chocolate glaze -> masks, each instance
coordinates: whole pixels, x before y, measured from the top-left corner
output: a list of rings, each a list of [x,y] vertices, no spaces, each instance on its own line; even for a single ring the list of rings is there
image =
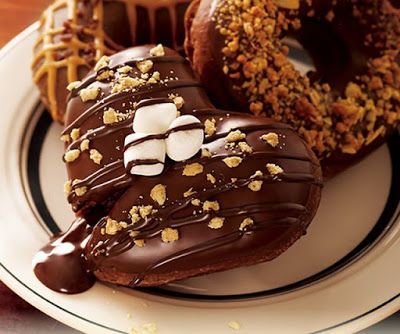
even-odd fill
[[[89,159],[87,152],[82,152],[78,160],[67,164],[68,174],[71,179],[81,179],[72,188],[87,187],[86,193],[79,197],[72,193],[68,198],[75,210],[85,208],[77,213],[85,216],[93,204],[100,205],[108,201],[112,209],[102,216],[91,232],[89,228],[82,235],[82,241],[90,234],[82,259],[88,260],[78,275],[86,275],[86,268],[102,280],[132,286],[159,285],[177,279],[269,260],[279,255],[306,232],[319,204],[321,188],[321,169],[315,156],[301,139],[290,127],[265,118],[215,109],[208,100],[202,88],[197,83],[187,62],[154,62],[154,69],[160,72],[162,77],[168,75],[172,69],[178,78],[176,86],[163,87],[154,85],[151,89],[121,94],[111,94],[108,86],[96,80],[90,84],[102,89],[102,98],[98,101],[83,103],[76,94],[72,94],[69,104],[67,118],[67,133],[73,128],[79,127],[82,137],[69,145],[67,149],[78,147],[76,143],[90,136],[90,148],[95,148],[103,154],[103,160],[99,166]],[[183,96],[184,104],[179,112],[196,116],[203,125],[206,120],[215,120],[216,131],[205,138],[202,148],[210,151],[211,157],[202,156],[200,152],[187,161],[175,163],[167,157],[162,175],[149,177],[128,175],[123,167],[124,137],[132,132],[132,119],[137,103],[143,99],[150,100],[143,103],[154,103],[160,98],[166,98],[171,93]],[[131,49],[111,57],[110,66],[121,66],[132,59],[145,58],[150,46]],[[102,123],[102,113],[105,105],[121,112],[131,107],[132,112],[126,121],[106,126]],[[228,147],[225,138],[231,130],[239,130],[247,136],[244,140],[252,149],[251,153],[242,152],[238,147]],[[133,205],[152,205],[156,212],[132,225],[129,212]],[[151,189],[160,183],[166,187],[166,202],[162,205],[157,204],[150,196]],[[129,224],[113,235],[106,234],[104,229],[109,218]],[[159,234],[167,227],[179,230],[179,240],[169,243],[163,242]],[[202,206],[192,205],[192,199],[219,202],[219,211],[203,211]],[[62,265],[69,257],[60,256],[56,258],[48,257],[44,264],[52,270],[67,267]],[[182,176],[185,165],[199,162],[203,167],[203,172],[194,176]],[[279,146],[273,147],[261,139],[262,134],[275,132],[279,139]],[[38,277],[49,287],[61,290],[54,281],[56,276],[43,277],[39,272]],[[225,218],[222,228],[214,229],[208,227],[209,220],[216,217]],[[230,168],[223,160],[230,157],[239,157],[243,160],[236,168]],[[276,164],[284,170],[281,174],[273,175],[266,169],[266,164]],[[249,190],[249,184],[253,181],[263,181],[260,191]],[[240,225],[245,218],[252,218],[255,223],[240,230]],[[190,124],[177,130],[197,128],[198,124]],[[135,241],[143,239],[145,243],[144,247],[136,246]],[[166,49],[167,57],[176,56],[173,51]],[[180,80],[194,83],[191,85],[179,85]],[[216,178],[214,183],[208,180],[207,173]],[[158,161],[134,161],[133,163],[154,163]],[[193,193],[185,197],[184,193],[191,188]]]
[[[56,237],[36,254],[33,260],[34,271],[39,280],[49,288],[55,291],[70,294],[82,292],[88,289],[94,284],[95,280],[93,274],[89,271],[83,250],[85,248],[92,229],[81,217],[74,222],[67,232]]]

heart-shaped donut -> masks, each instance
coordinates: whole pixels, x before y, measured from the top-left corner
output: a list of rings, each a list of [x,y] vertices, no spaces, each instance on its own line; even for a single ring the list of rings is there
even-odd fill
[[[193,276],[271,260],[283,252],[305,233],[318,207],[321,190],[321,168],[315,156],[305,143],[289,126],[261,117],[219,110],[212,106],[186,60],[170,49],[164,48],[158,56],[152,56],[151,45],[130,49],[102,60],[105,65],[100,71],[91,73],[71,94],[68,107],[66,128],[62,138],[66,143],[65,160],[70,180],[66,184],[69,202],[81,218],[58,242],[54,242],[42,250],[37,258],[35,273],[46,285],[58,291],[78,292],[88,286],[87,281],[81,277],[84,272],[92,272],[101,280],[131,286],[153,286]],[[123,162],[131,147],[129,137],[134,135],[133,128],[150,133],[136,139],[143,144],[159,140],[170,140],[161,151],[153,144],[135,153],[134,162],[145,165],[160,164],[163,168],[158,175],[132,175],[132,166]],[[199,123],[205,135],[194,155],[185,141],[198,143],[198,135],[192,127]],[[74,250],[56,258],[54,248],[62,246],[64,240],[76,245]],[[178,155],[183,151],[192,157],[183,161],[175,161],[168,157]],[[78,273],[75,282],[71,285],[71,275],[60,275],[59,270]],[[70,261],[78,254],[84,254],[85,261]],[[142,154],[160,154],[165,154],[158,160]],[[181,115],[172,115],[171,100]],[[50,272],[58,272],[57,279],[53,281]],[[150,115],[141,114],[145,105]],[[59,276],[68,278],[68,282],[60,281]],[[114,72],[113,76],[106,76],[106,72]]]

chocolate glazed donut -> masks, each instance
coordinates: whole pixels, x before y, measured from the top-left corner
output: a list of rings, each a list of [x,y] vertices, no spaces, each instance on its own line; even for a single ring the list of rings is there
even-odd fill
[[[217,106],[241,111],[246,110],[258,115],[265,115],[292,125],[305,139],[321,161],[325,177],[329,178],[357,162],[383,143],[395,131],[400,119],[400,12],[397,1],[379,0],[332,1],[328,0],[267,0],[261,1],[195,0],[186,13],[186,36],[185,49],[192,64]],[[309,53],[317,70],[302,76],[288,59],[289,50],[282,40],[285,36],[297,39]]]
[[[34,81],[40,90],[42,100],[51,113],[53,119],[63,123],[68,92],[66,88],[69,83],[82,79],[103,55],[109,55],[131,46],[149,43],[161,43],[181,51],[184,38],[183,19],[185,11],[190,0],[72,0],[56,0],[44,11],[40,20],[39,37],[34,47],[34,59],[32,65]]]
[[[266,118],[215,109],[191,70],[189,63],[176,52],[166,48],[145,46],[129,49],[104,60],[97,72],[92,72],[71,92],[63,137],[66,142],[65,160],[70,180],[65,187],[70,203],[80,217],[68,232],[42,249],[35,260],[35,273],[48,287],[61,292],[73,293],[87,289],[93,282],[93,273],[100,280],[130,286],[154,286],[194,276],[271,260],[286,250],[305,233],[319,205],[322,179],[320,166],[315,156],[302,139],[288,126]],[[204,129],[205,137],[199,152],[187,160],[176,162],[168,158],[164,161],[157,159],[135,159],[124,165],[125,154],[131,147],[152,140],[166,140],[174,133]],[[125,137],[133,133],[132,122],[143,107],[154,107],[164,103],[175,105],[181,115],[195,116],[199,122],[178,126],[160,134],[152,134],[124,144]],[[135,165],[149,165],[164,163],[162,174],[150,176],[130,175]],[[69,254],[56,250],[66,242],[75,246]]]

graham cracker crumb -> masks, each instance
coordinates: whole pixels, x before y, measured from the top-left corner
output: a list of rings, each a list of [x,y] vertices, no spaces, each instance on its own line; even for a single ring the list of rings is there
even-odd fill
[[[252,153],[253,151],[252,147],[250,146],[245,142],[239,142],[238,145],[240,150],[244,153]]]
[[[134,244],[137,246],[141,248],[145,246],[145,240],[143,239],[136,239],[135,241],[134,239]]]
[[[109,235],[113,235],[118,234],[116,233],[122,230],[122,229],[127,227],[126,223],[122,222],[121,223],[117,221],[107,217],[105,229],[105,233]]]
[[[192,205],[195,206],[200,206],[201,202],[199,199],[192,199],[191,202]]]
[[[212,229],[218,229],[222,228],[225,220],[225,218],[219,217],[213,217],[208,224],[208,227]]]
[[[207,176],[207,180],[213,184],[214,184],[216,183],[216,179],[213,175],[208,173]]]
[[[158,184],[152,188],[150,193],[150,197],[157,203],[161,206],[164,205],[164,204],[166,200],[166,186],[161,184]]]
[[[204,169],[204,168],[201,164],[197,163],[191,163],[193,164],[189,164],[184,167],[182,175],[185,176],[194,176],[202,173]]]
[[[207,136],[211,136],[212,135],[216,132],[216,128],[215,123],[216,125],[216,121],[213,117],[212,119],[206,119],[205,123],[204,124],[205,127],[204,131]]]
[[[114,71],[110,70],[106,70],[102,72],[98,75],[97,75],[96,79],[99,81],[101,81],[114,77]]]
[[[118,122],[117,114],[114,108],[110,108],[105,111],[104,110],[103,117],[103,123],[107,125],[108,124],[112,124],[116,122]]]
[[[80,144],[80,149],[82,152],[88,150],[89,148],[89,143],[90,143],[89,139],[84,139]]]
[[[73,138],[71,139],[75,141],[76,140],[80,137],[80,130],[79,128],[75,128],[71,130],[71,132],[70,137]]]
[[[241,326],[239,322],[235,321],[230,321],[229,323],[228,321],[228,326],[232,329],[236,331],[240,330]]]
[[[239,141],[245,138],[246,138],[246,134],[243,133],[239,130],[234,130],[236,131],[231,131],[225,138],[226,141],[229,142],[234,142]]]
[[[267,169],[271,175],[276,175],[284,172],[284,170],[279,166],[275,164],[269,163],[266,165]]]
[[[101,57],[94,67],[94,71],[97,72],[101,69],[107,67],[109,63],[109,57],[104,55],[104,56]]]
[[[233,168],[237,167],[241,163],[243,159],[239,157],[235,156],[231,157],[230,157],[223,159],[223,161],[229,168]]]
[[[153,62],[150,60],[142,60],[144,61],[137,62],[136,66],[140,71],[141,73],[145,73],[149,72],[152,68],[153,66]]]
[[[130,66],[128,65],[124,65],[126,66],[123,66],[117,69],[117,72],[123,74],[127,74],[133,70],[134,69]]]
[[[91,149],[90,152],[90,158],[94,163],[99,164],[100,164],[103,158],[102,154],[97,150],[95,149]]]
[[[279,139],[277,134],[273,132],[270,132],[270,133],[262,135],[261,138],[263,140],[269,144],[270,146],[274,147],[278,146],[279,143]]]
[[[260,191],[262,187],[263,181],[257,180],[253,181],[251,181],[248,185],[248,187],[251,191],[256,192]]]
[[[161,234],[161,238],[164,243],[167,243],[177,241],[179,238],[179,233],[177,229],[167,228],[166,228],[162,230]]]
[[[81,83],[81,81],[74,81],[70,83],[69,83],[67,87],[68,92],[69,91],[73,91],[72,90],[77,88]]]
[[[87,187],[85,186],[81,186],[83,187],[79,187],[74,190],[76,195],[79,197],[83,196],[87,191]]]
[[[219,203],[216,201],[205,201],[203,205],[203,210],[206,211],[219,211],[220,207]]]
[[[69,143],[70,141],[70,136],[67,134],[63,135],[60,137],[60,139],[61,141],[65,143]]]
[[[77,149],[73,149],[68,151],[64,154],[64,160],[67,162],[72,162],[76,160],[80,155],[80,151]]]
[[[94,87],[92,88],[85,88],[81,90],[80,89],[79,95],[82,101],[85,102],[89,101],[94,100],[96,99],[99,93],[99,88]]]
[[[150,205],[146,205],[148,206],[140,206],[139,209],[140,216],[143,218],[145,218],[154,212],[153,207]]]
[[[241,231],[242,231],[248,226],[250,226],[254,224],[254,222],[252,218],[245,218],[241,223],[239,229]]]
[[[157,46],[153,47],[150,51],[150,55],[160,57],[160,56],[164,56],[165,54],[164,48],[163,48],[162,44],[158,44]]]
[[[72,184],[71,180],[67,180],[64,184],[64,192],[67,196],[68,195],[72,192]]]

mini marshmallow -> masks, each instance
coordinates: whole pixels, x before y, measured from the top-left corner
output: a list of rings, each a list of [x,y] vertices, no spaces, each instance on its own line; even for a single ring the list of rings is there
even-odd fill
[[[163,163],[149,164],[142,164],[136,165],[131,168],[130,173],[136,175],[152,176],[161,174],[164,168],[163,162],[165,162],[166,150],[165,140],[161,139],[149,139],[128,148],[124,153],[124,164],[126,169],[130,161],[139,160],[155,159]],[[136,140],[143,138],[149,135],[144,133],[134,133],[129,135],[125,139],[125,146]]]
[[[203,129],[193,129],[189,130],[171,132],[166,140],[166,150],[168,155],[172,160],[179,161],[187,160],[196,154],[200,149],[203,143],[204,135]],[[168,130],[184,125],[191,124],[200,123],[200,121],[195,117],[191,115],[185,115],[179,117],[172,122]]]
[[[162,103],[145,106],[141,107],[136,110],[133,122],[133,128],[134,132],[139,133],[155,134],[164,133],[168,128],[171,123],[176,119],[177,115],[177,109],[174,103],[172,102],[170,103]]]

